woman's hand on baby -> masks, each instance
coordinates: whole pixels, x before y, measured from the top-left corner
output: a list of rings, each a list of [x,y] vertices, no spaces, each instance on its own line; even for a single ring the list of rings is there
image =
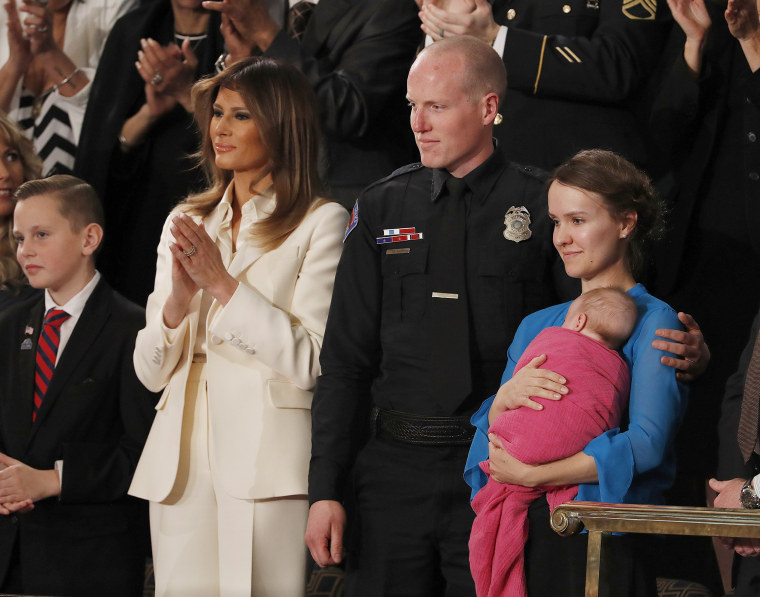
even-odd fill
[[[513,457],[505,450],[499,437],[495,434],[489,432],[489,454],[490,476],[492,479],[500,483],[507,483],[529,487],[536,486],[534,475],[537,466],[529,465],[522,462]]]
[[[496,395],[489,417],[497,411],[497,416],[506,410],[512,410],[524,406],[536,410],[542,410],[544,406],[532,399],[536,397],[552,400],[558,400],[570,390],[564,385],[568,382],[563,376],[550,370],[539,368],[546,360],[546,355],[540,355],[532,360],[515,374],[512,378],[500,387]]]
[[[684,382],[691,382],[703,373],[710,361],[710,352],[700,328],[697,322],[691,315],[680,312],[677,317],[685,327],[685,331],[666,329],[657,329],[655,335],[666,340],[654,340],[651,347],[678,355],[678,357],[662,356],[660,362],[677,370],[676,376],[678,380]]]

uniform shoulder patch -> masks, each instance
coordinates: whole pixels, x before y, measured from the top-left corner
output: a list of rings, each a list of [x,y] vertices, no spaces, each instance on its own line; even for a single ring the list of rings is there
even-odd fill
[[[357,199],[351,213],[350,219],[347,225],[344,237],[343,242],[347,239],[349,235],[354,229],[358,223],[359,219],[359,208],[358,199]]]
[[[657,0],[623,0],[622,5],[622,13],[628,18],[634,20],[655,20],[657,9]]]

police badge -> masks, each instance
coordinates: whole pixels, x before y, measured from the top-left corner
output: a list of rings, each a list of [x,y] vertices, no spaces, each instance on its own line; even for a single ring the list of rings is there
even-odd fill
[[[523,206],[516,207],[512,205],[508,210],[504,219],[505,229],[503,232],[505,239],[515,242],[520,242],[528,239],[532,236],[532,232],[529,227],[531,221],[529,211]]]

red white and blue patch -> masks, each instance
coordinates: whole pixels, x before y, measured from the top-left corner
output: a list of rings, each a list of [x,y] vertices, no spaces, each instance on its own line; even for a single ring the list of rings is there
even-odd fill
[[[359,219],[359,213],[358,200],[357,200],[352,210],[350,219],[347,225],[343,241],[344,243],[348,236],[351,233],[358,223]]]
[[[415,227],[404,227],[400,228],[384,229],[382,237],[376,237],[376,241],[378,245],[400,242],[419,240],[423,239],[423,233],[417,233]]]

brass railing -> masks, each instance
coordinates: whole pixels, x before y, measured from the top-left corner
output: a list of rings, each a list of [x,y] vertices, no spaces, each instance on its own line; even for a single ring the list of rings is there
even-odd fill
[[[614,532],[723,537],[760,538],[760,510],[728,509],[715,508],[609,504],[592,502],[575,501],[559,505],[551,514],[551,527],[562,535],[575,535],[585,528],[588,532],[588,546],[585,597],[599,597],[600,575],[600,563],[604,544],[608,536]]]

